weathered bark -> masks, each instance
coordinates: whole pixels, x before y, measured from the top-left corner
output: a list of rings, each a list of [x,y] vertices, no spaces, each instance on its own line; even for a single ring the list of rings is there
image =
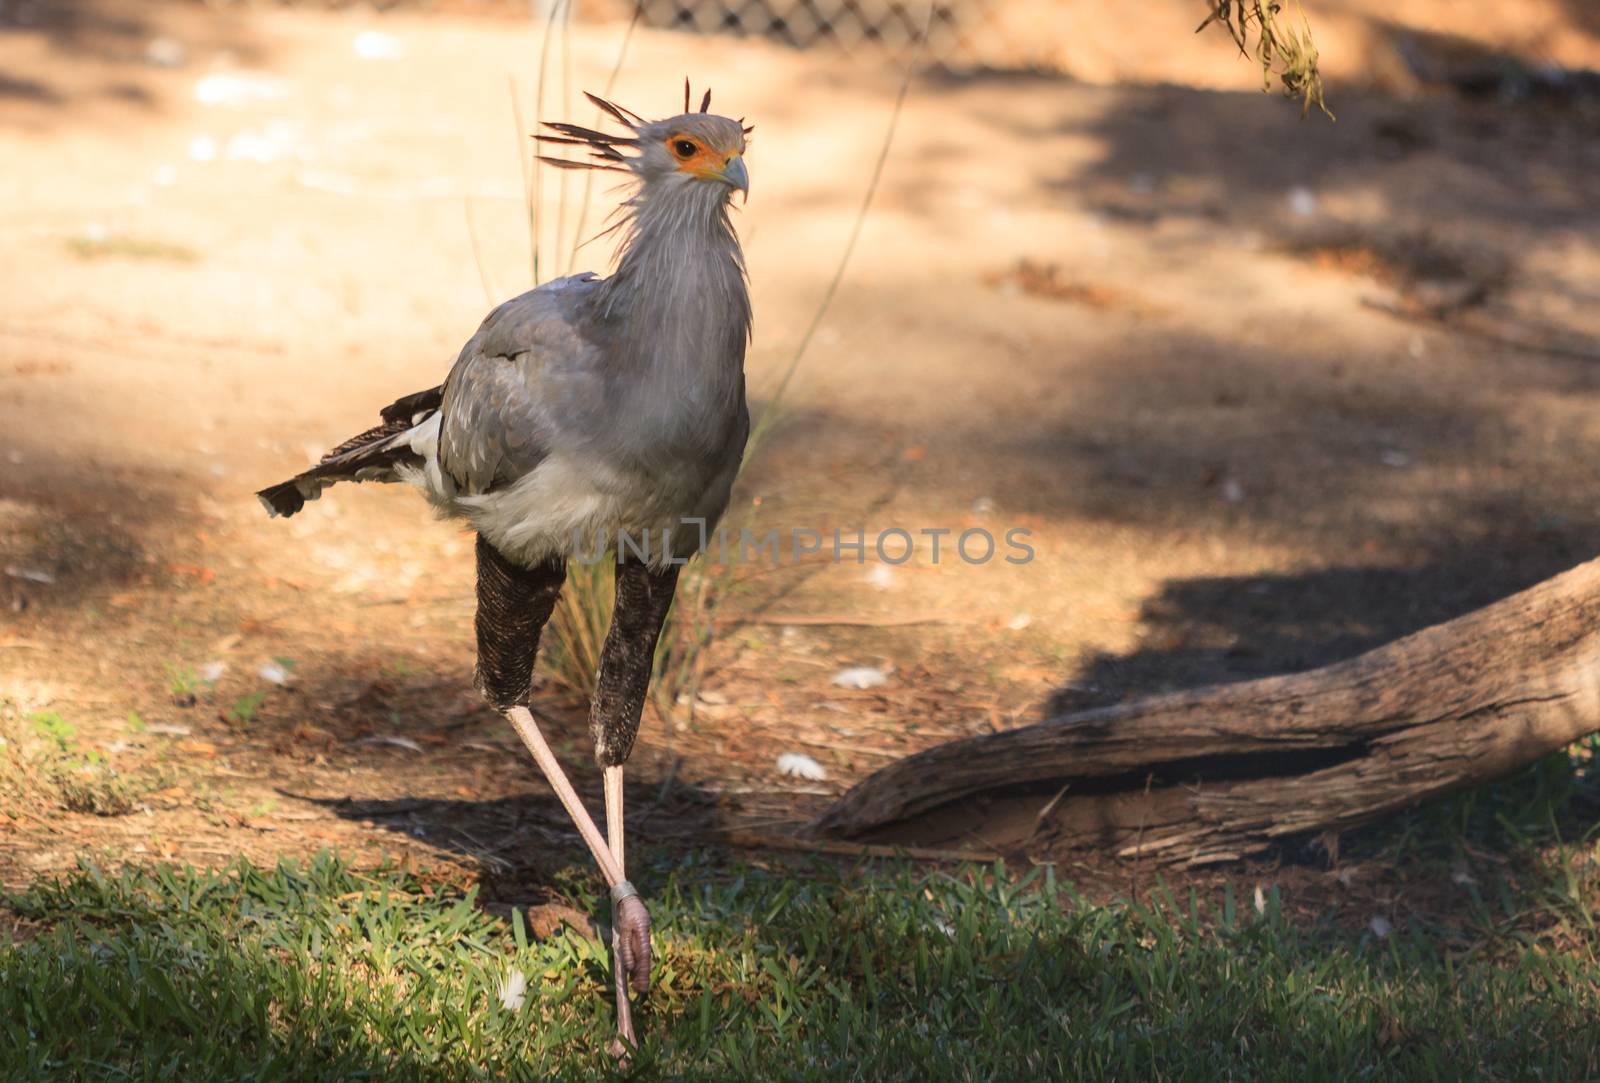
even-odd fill
[[[897,840],[942,846],[962,837],[1015,848],[1097,846],[1127,856],[1193,864],[1235,858],[1295,835],[1336,832],[1435,797],[1494,780],[1600,728],[1600,561],[1593,561],[1492,605],[1349,660],[1303,673],[1182,692],[1050,719],[1029,727],[947,743],[895,762],[859,783],[817,821],[814,830],[837,836],[887,830]]]

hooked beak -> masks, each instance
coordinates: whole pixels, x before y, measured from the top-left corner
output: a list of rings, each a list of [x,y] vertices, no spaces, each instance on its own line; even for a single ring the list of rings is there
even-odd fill
[[[747,200],[749,192],[749,177],[741,155],[734,155],[728,161],[721,172],[714,174],[716,178],[727,184],[732,188],[743,192]]]

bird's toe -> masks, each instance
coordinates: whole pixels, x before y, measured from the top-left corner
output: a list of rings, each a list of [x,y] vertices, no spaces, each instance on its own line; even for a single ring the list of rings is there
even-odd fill
[[[642,901],[636,895],[625,898],[615,906],[614,919],[624,969],[629,977],[629,985],[638,993],[648,992],[653,959],[650,938],[651,918]]]

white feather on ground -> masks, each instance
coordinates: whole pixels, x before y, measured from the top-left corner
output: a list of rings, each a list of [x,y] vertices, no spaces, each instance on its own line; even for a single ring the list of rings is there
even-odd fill
[[[777,758],[777,769],[781,775],[812,781],[824,781],[827,777],[827,772],[814,758],[802,753],[784,753]]]
[[[868,689],[880,686],[887,682],[887,675],[884,670],[874,667],[852,667],[837,673],[832,679],[831,684],[840,687],[854,689]]]
[[[386,734],[366,737],[354,742],[359,745],[388,745],[419,753],[423,751],[421,745],[409,738],[403,736]]]
[[[502,1007],[510,1011],[518,1011],[524,1006],[527,983],[526,975],[519,969],[512,969],[500,981],[498,991],[498,998]]]

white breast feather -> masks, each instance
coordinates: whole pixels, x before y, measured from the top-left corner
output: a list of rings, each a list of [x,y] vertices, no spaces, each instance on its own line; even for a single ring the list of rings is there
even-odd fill
[[[438,446],[442,414],[436,413],[408,433],[408,445],[424,460],[420,466],[399,467],[399,478],[419,489],[443,516],[467,519],[496,549],[510,559],[530,566],[558,553],[593,552],[598,543],[614,539],[616,531],[629,523],[628,510],[638,507],[639,494],[631,492],[623,479],[610,475],[602,466],[556,454],[508,487],[483,494],[461,494],[438,462]]]

